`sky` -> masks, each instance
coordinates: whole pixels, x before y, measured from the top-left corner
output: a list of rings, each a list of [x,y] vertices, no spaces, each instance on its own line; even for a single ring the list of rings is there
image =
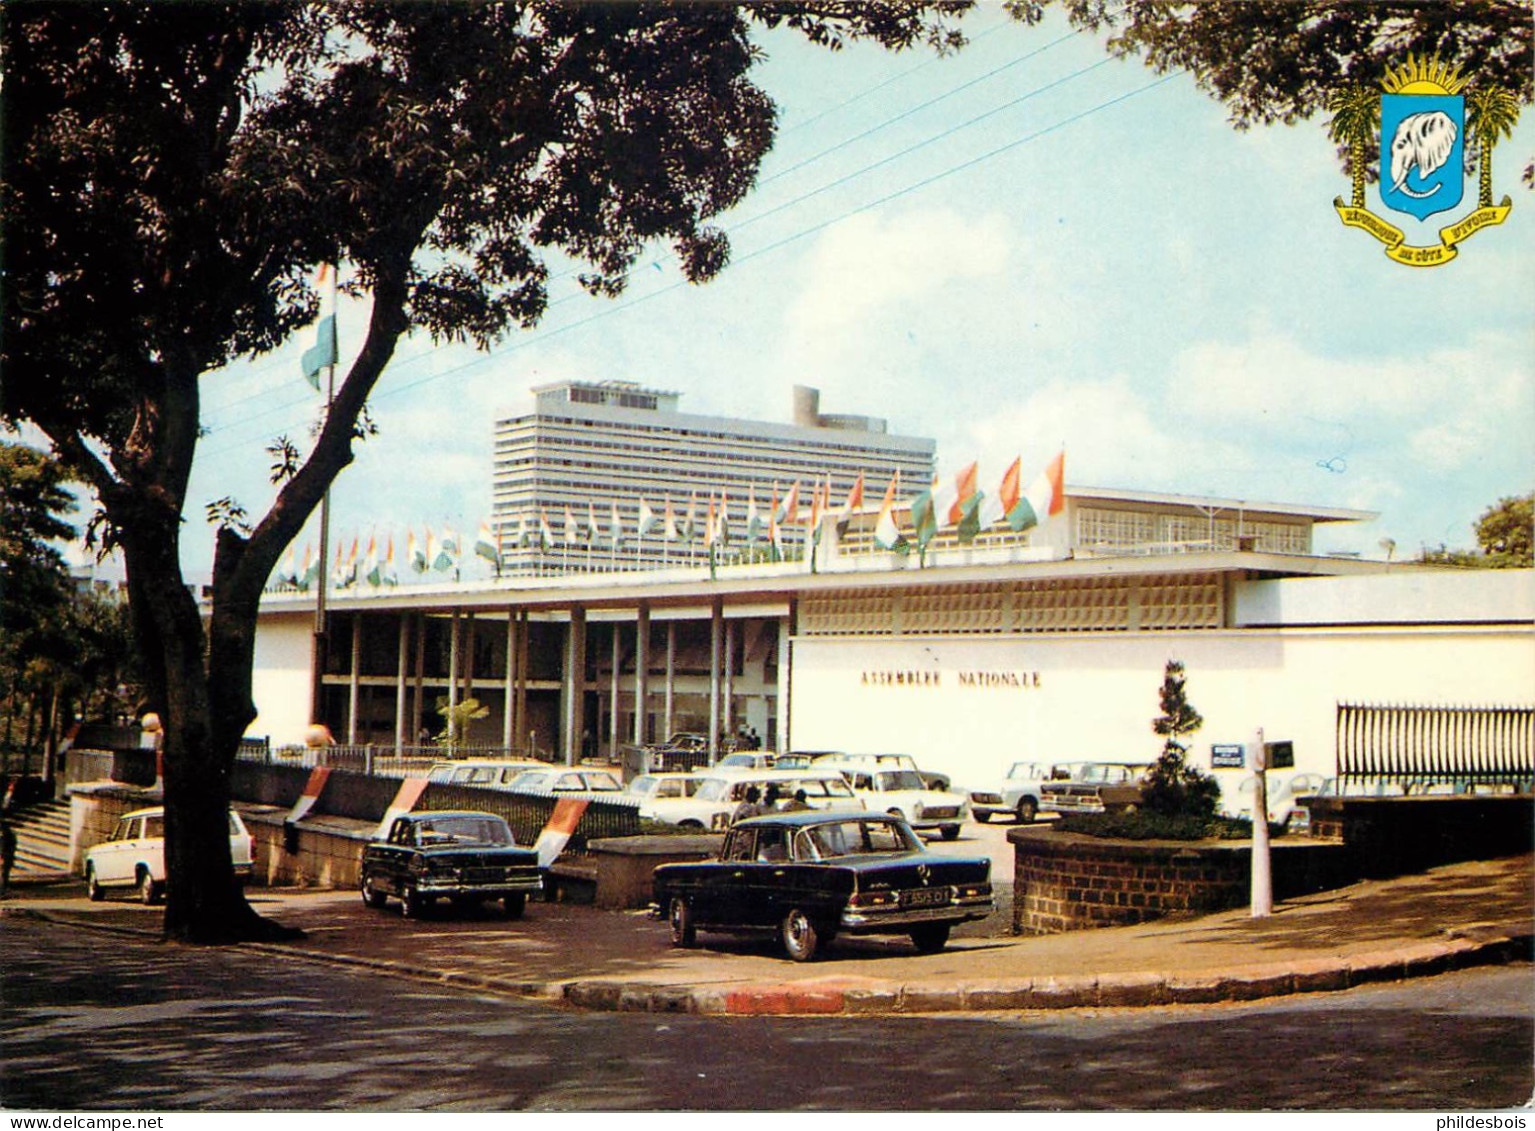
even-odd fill
[[[1161,78],[1138,61],[1113,61],[1091,33],[1074,34],[1057,15],[1033,29],[1011,22],[994,2],[962,22],[971,44],[950,57],[856,46],[831,54],[785,32],[760,35],[768,56],[757,77],[781,108],[779,139],[747,201],[717,221],[732,237],[732,266],[707,286],[687,285],[665,246],[650,250],[620,300],[586,297],[568,264],[553,264],[550,307],[539,328],[514,333],[489,353],[415,337],[403,343],[369,405],[377,429],[332,489],[332,536],[344,543],[448,524],[469,536],[490,514],[494,420],[531,411],[530,387],[559,379],[624,380],[682,393],[683,412],[788,422],[794,384],[820,388],[822,412],[880,416],[894,433],[935,438],[940,475],[978,460],[984,490],[1019,456],[1027,479],[1064,447],[1066,484],[1363,509],[1379,519],[1319,528],[1317,550],[1412,558],[1424,546],[1474,547],[1473,522],[1496,500],[1535,488],[1535,199],[1518,180],[1535,147],[1535,111],[1497,148],[1495,196],[1515,202],[1507,222],[1468,239],[1454,263],[1427,270],[1393,264],[1373,238],[1341,224],[1331,202],[1350,192],[1322,120],[1236,132],[1222,107],[1184,75]],[[202,507],[227,494],[258,515],[272,499],[265,448],[280,433],[305,446],[320,401],[300,376],[299,355],[314,339],[305,329],[279,351],[210,376],[204,385],[206,433],[192,481],[182,559],[190,581],[208,575],[213,543]],[[367,311],[362,304],[342,302],[341,361],[356,353]],[[1470,210],[1468,204],[1424,224],[1392,212],[1411,244],[1435,244],[1439,225]]]

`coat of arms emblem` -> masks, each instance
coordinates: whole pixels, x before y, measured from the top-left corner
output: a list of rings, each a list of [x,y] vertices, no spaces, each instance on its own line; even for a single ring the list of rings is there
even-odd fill
[[[1436,266],[1456,258],[1457,245],[1482,228],[1502,224],[1512,207],[1507,195],[1496,206],[1492,199],[1492,157],[1498,139],[1509,136],[1518,117],[1518,102],[1510,92],[1493,86],[1476,86],[1436,58],[1425,60],[1409,55],[1404,66],[1388,70],[1379,92],[1359,84],[1340,90],[1330,99],[1332,138],[1349,146],[1353,190],[1349,204],[1338,198],[1333,203],[1345,225],[1365,231],[1385,244],[1387,256],[1409,266]],[[1383,208],[1419,222],[1459,207],[1464,200],[1467,154],[1472,153],[1478,165],[1478,200],[1474,211],[1439,230],[1438,244],[1411,246],[1403,229],[1366,206],[1365,187],[1371,143],[1378,139],[1379,198]]]

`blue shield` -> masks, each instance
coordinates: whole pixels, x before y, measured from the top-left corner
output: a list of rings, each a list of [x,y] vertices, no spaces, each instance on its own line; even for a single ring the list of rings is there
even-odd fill
[[[1380,196],[1385,207],[1422,219],[1456,207],[1463,198],[1465,114],[1463,96],[1431,94],[1427,95],[1384,95],[1381,100]]]

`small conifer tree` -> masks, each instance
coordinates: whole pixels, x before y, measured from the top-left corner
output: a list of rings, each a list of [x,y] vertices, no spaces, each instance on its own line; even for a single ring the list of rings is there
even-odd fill
[[[1161,715],[1152,721],[1153,732],[1165,738],[1162,753],[1145,778],[1144,808],[1169,816],[1186,816],[1208,819],[1214,815],[1220,789],[1213,778],[1186,762],[1187,747],[1180,739],[1199,729],[1203,723],[1202,715],[1187,701],[1185,668],[1181,661],[1168,660],[1160,692]]]

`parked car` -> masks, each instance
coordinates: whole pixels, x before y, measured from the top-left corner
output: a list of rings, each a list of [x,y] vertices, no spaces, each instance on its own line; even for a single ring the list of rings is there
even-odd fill
[[[910,770],[919,774],[926,788],[944,792],[950,789],[951,781],[948,775],[920,769],[912,755],[893,753],[854,753],[835,752],[819,755],[815,760],[815,764],[890,768]]]
[[[133,888],[141,901],[147,904],[157,903],[163,895],[166,882],[164,855],[164,807],[138,809],[121,816],[111,838],[88,849],[85,858],[85,873],[88,896],[93,902],[103,899],[107,888]],[[243,882],[251,876],[253,869],[253,840],[239,814],[231,809],[229,813],[229,842],[236,880]]]
[[[1300,798],[1316,795],[1328,779],[1317,773],[1304,773],[1286,776],[1269,772],[1266,784],[1266,797],[1269,823],[1281,825],[1292,831],[1304,831],[1309,825],[1309,811],[1298,804]],[[1229,815],[1251,819],[1256,776],[1249,776],[1239,784],[1235,806],[1227,809]]]
[[[813,809],[837,809],[861,811],[866,807],[837,770],[723,769],[703,770],[704,780],[690,801],[677,803],[669,819],[680,826],[704,829],[723,829],[728,827],[735,810],[746,798],[746,791],[755,785],[760,795],[765,795],[769,785],[775,785],[785,800],[793,797],[797,791],[804,790],[807,804]]]
[[[467,759],[454,761],[443,761],[432,764],[428,772],[428,778],[431,782],[505,789],[521,774],[533,769],[547,768],[549,764],[533,759]]]
[[[702,774],[687,772],[663,772],[637,776],[625,786],[624,796],[637,802],[640,817],[654,821],[676,824],[680,804],[688,802],[695,794],[705,778]]]
[[[1046,811],[1061,813],[1082,812],[1100,812],[1127,808],[1139,804],[1142,796],[1141,780],[1150,765],[1141,763],[1088,762],[1077,765],[1070,779],[1046,781],[1041,787],[1041,808]]]
[[[787,769],[792,768],[803,769],[810,768],[812,760],[809,755],[796,753],[779,754],[769,751],[754,750],[732,752],[719,759],[712,769],[763,769],[774,768]]]
[[[517,776],[505,787],[514,792],[550,794],[591,793],[620,793],[624,787],[616,775],[606,770],[547,766],[541,769],[528,770]]]
[[[1041,807],[1043,784],[1051,779],[1052,766],[1035,762],[1019,761],[1012,763],[1002,780],[969,792],[970,811],[978,822],[987,822],[995,815],[1011,815],[1021,824],[1033,823]]]
[[[490,813],[457,810],[413,812],[395,818],[384,838],[371,841],[364,849],[360,882],[362,898],[370,908],[383,908],[392,895],[400,900],[405,917],[419,917],[437,898],[446,897],[461,907],[493,899],[501,900],[508,917],[521,917],[528,896],[543,890],[536,850],[518,847],[505,819]]]
[[[750,819],[731,827],[716,861],[663,864],[655,869],[652,914],[669,921],[673,946],[693,947],[698,930],[733,932],[776,932],[791,960],[808,962],[839,934],[907,934],[922,954],[942,950],[954,925],[987,916],[994,910],[989,859],[939,856],[926,850],[906,821],[883,814],[794,812]]]
[[[917,832],[936,831],[946,840],[956,840],[968,810],[968,799],[962,794],[929,788],[917,770],[903,767],[894,762],[874,761],[860,764],[841,765],[835,762],[821,763],[830,766],[838,765],[853,791],[870,811],[881,811],[906,820]]]

